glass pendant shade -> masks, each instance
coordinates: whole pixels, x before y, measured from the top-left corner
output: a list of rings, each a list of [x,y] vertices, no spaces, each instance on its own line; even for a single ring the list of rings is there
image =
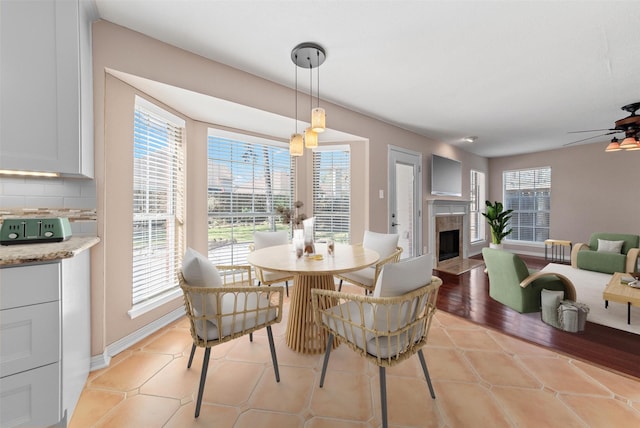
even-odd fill
[[[308,148],[314,148],[318,146],[318,137],[317,133],[313,131],[311,127],[307,127],[305,131],[304,137],[305,147]]]
[[[640,141],[636,141],[636,142],[635,146],[633,146],[626,148],[627,151],[631,151],[640,150]]]
[[[289,146],[291,156],[302,156],[304,147],[303,142],[303,137],[301,134],[295,133],[291,135],[290,142],[290,148]]]
[[[610,152],[621,151],[620,145],[617,139],[618,138],[613,138],[610,143],[605,150],[605,152]]]
[[[633,148],[633,147],[637,146],[637,140],[633,137],[628,137],[624,139],[620,145],[620,148],[625,149]]]
[[[325,109],[318,107],[312,110],[311,125],[314,132],[319,133],[324,132],[326,127],[325,124]]]

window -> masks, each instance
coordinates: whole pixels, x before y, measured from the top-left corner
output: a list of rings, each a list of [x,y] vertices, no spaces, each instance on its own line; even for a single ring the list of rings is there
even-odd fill
[[[504,200],[505,209],[513,209],[510,226],[514,231],[505,239],[518,241],[541,242],[549,238],[550,216],[551,167],[540,168],[503,172]]]
[[[137,316],[136,311],[144,312],[143,306],[156,304],[164,298],[168,300],[179,293],[177,274],[181,261],[184,248],[183,241],[184,199],[184,163],[182,135],[185,124],[181,119],[136,96],[136,103],[134,116],[133,175],[133,264],[132,317]]]
[[[470,215],[469,219],[470,235],[470,242],[476,242],[485,240],[485,226],[486,222],[482,214],[485,210],[485,203],[486,199],[485,194],[485,173],[471,169],[470,174]]]
[[[350,153],[349,146],[327,146],[313,150],[313,215],[315,219],[315,239],[320,240],[331,236],[337,242],[348,243],[350,238]]]
[[[210,129],[208,141],[208,225],[209,259],[216,264],[238,264],[245,263],[249,245],[253,240],[253,231],[262,231],[289,230],[289,225],[282,222],[281,217],[275,209],[279,206],[291,207],[293,195],[293,164],[286,144],[255,137]]]

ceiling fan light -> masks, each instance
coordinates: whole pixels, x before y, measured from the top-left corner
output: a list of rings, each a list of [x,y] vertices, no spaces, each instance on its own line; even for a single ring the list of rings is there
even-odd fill
[[[318,146],[318,137],[317,133],[313,131],[312,127],[308,127],[305,131],[304,137],[305,147],[308,148],[314,148]]]
[[[292,156],[302,156],[303,154],[303,137],[301,134],[295,133],[291,135],[289,148],[291,157]]]
[[[626,148],[627,151],[631,151],[640,150],[640,141],[638,141],[635,146],[632,146],[628,148]]]
[[[312,110],[312,117],[311,126],[313,131],[317,133],[324,132],[326,127],[325,122],[326,124],[326,118],[325,111],[322,107],[317,107]]]
[[[637,145],[637,141],[635,137],[626,137],[622,142],[620,145],[620,148],[625,149],[629,149],[634,147]]]
[[[609,144],[605,150],[605,152],[612,152],[619,151],[623,150],[620,147],[619,140],[614,136],[611,140],[610,144]]]

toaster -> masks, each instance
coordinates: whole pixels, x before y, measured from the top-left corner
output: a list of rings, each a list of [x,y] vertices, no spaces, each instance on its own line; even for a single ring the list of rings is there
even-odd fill
[[[34,243],[61,242],[71,237],[71,228],[68,218],[64,217],[56,218],[12,218],[4,219],[0,232],[0,245],[8,245]]]

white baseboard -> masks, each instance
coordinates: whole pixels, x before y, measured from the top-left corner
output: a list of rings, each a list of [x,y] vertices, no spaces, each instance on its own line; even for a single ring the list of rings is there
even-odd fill
[[[92,357],[90,364],[90,371],[101,369],[109,366],[112,357],[123,351],[162,328],[184,316],[185,312],[183,307],[179,307],[153,322],[107,346],[103,353]]]

